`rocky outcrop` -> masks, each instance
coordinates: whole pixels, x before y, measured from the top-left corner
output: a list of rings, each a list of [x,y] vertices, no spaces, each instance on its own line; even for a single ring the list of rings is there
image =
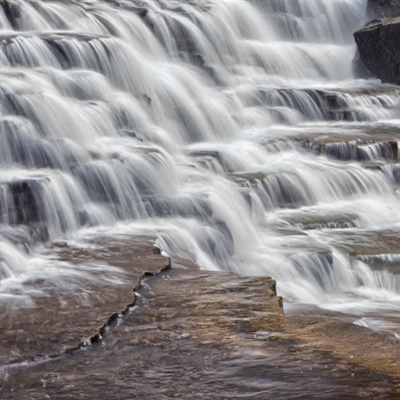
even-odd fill
[[[371,18],[375,18],[392,17],[400,15],[400,0],[368,0],[368,14]]]
[[[385,83],[391,83],[400,84],[400,48],[399,44],[400,34],[400,17],[395,18],[385,18],[381,20],[374,21],[358,31],[354,35],[360,56],[364,64],[371,73]]]
[[[400,31],[399,22],[397,17],[400,17],[400,0],[369,0],[367,7],[367,14],[371,21],[363,28],[354,34],[358,46],[358,50],[353,61],[353,69],[356,76],[362,78],[368,78],[375,76],[379,78],[384,82],[399,83],[400,78],[399,70],[400,51],[397,45],[398,37]]]

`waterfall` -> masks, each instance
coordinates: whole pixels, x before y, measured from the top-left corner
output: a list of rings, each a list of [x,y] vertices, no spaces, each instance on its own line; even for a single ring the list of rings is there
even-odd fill
[[[398,88],[353,78],[352,63],[355,50],[351,35],[365,20],[366,0],[313,1],[289,0],[192,1],[168,0],[89,0],[73,2],[34,0],[10,0],[0,10],[0,299],[30,302],[37,293],[29,290],[29,283],[36,275],[57,287],[90,278],[90,272],[63,266],[56,269],[40,251],[42,243],[61,239],[76,240],[87,234],[143,231],[155,233],[164,251],[193,259],[201,268],[229,270],[248,275],[270,275],[278,280],[279,291],[287,300],[334,309],[377,309],[394,305],[400,294],[400,276],[387,260],[396,260],[393,242],[400,222],[397,134],[400,127]]]

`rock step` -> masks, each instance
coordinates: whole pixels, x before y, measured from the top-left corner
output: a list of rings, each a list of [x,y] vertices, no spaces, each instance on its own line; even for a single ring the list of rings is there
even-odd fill
[[[7,176],[0,177],[0,223],[13,226],[19,226],[23,225],[34,228],[41,235],[41,239],[45,241],[53,235],[60,235],[89,222],[90,217],[86,211],[84,202],[77,183],[71,180],[69,176],[58,171],[37,172],[26,170],[15,170]],[[71,213],[71,203],[78,207]]]
[[[200,393],[210,400],[227,400],[243,398],[260,399],[272,398],[280,400],[295,398],[320,399],[391,398],[397,395],[398,345],[389,342],[385,336],[373,333],[340,317],[326,313],[323,317],[316,312],[289,317],[282,314],[281,299],[275,295],[275,282],[268,278],[250,278],[228,273],[172,268],[144,281],[135,308],[114,324],[104,335],[100,345],[47,361],[4,368],[7,379],[2,380],[2,399],[18,399],[21,394],[34,398],[41,398],[45,395],[58,398],[102,399],[113,398],[117,392],[119,399],[146,398],[190,398],[195,393]],[[365,368],[359,365],[365,362],[361,355],[374,352],[373,364]],[[378,344],[384,344],[385,359],[374,354]],[[374,343],[369,352],[365,351],[365,343]],[[384,372],[388,363],[392,363],[391,368]],[[357,351],[350,353],[349,344]],[[349,373],[355,379],[348,379]]]
[[[23,249],[27,252],[29,252],[32,246],[35,244],[49,240],[47,227],[39,223],[37,224],[32,223],[28,225],[18,225],[14,226],[2,224],[0,224],[0,238],[5,240],[13,245]]]
[[[42,192],[42,185],[45,180],[49,178],[45,176],[39,176],[35,178],[17,179],[0,183],[0,218],[2,223],[14,225],[27,225],[41,222],[41,210],[43,210],[45,203]]]
[[[391,109],[397,110],[399,102],[399,89],[394,86],[389,86],[385,89],[369,86],[362,88],[320,88],[316,89],[302,88],[283,88],[276,89],[272,88],[259,88],[256,90],[238,91],[237,94],[245,107],[267,107],[273,112],[278,112],[280,108],[288,108],[296,111],[307,120],[313,121],[317,120],[348,121],[356,121],[375,120],[374,114],[373,110],[384,109],[387,115]]]
[[[298,212],[294,212],[286,215],[282,215],[281,218],[292,226],[297,227],[302,230],[338,229],[353,228],[358,226],[358,215],[347,213],[337,213],[331,212],[327,213],[319,212],[310,212],[299,210]]]
[[[311,139],[299,139],[297,142],[302,148],[321,155],[325,155],[329,157],[344,161],[351,161],[349,160],[361,161],[382,160],[393,161],[398,160],[398,142],[393,140],[381,141],[382,140],[366,139],[343,138],[335,142],[335,138],[325,138],[313,140]]]
[[[242,173],[230,174],[234,181],[238,183],[241,187],[249,189],[255,193],[261,201],[266,210],[271,210],[277,208],[287,208],[291,209],[312,204],[314,199],[311,193],[307,191],[307,187],[300,176],[294,173],[288,172],[281,172],[268,174],[260,173]]]
[[[365,263],[373,269],[371,270],[376,270],[380,271],[385,270],[392,274],[396,275],[400,274],[400,253],[394,254],[387,253],[389,254],[376,254],[360,255],[353,257],[357,260],[361,261]]]
[[[154,251],[154,238],[142,236],[118,238],[103,237],[87,243],[89,248],[69,247],[68,242],[51,243],[46,256],[54,258],[54,263],[61,262],[74,264],[77,269],[85,269],[86,264],[106,265],[110,267],[106,272],[94,269],[93,273],[78,285],[66,283],[64,289],[48,288],[47,296],[34,297],[35,307],[25,307],[11,304],[3,300],[0,307],[2,340],[0,347],[0,364],[40,359],[76,349],[88,340],[98,338],[114,315],[125,312],[127,307],[135,302],[136,296],[134,291],[146,273],[157,273],[169,266],[169,260]],[[25,289],[33,292],[36,284],[42,290],[43,281],[26,283]],[[95,246],[96,250],[91,250],[90,246]],[[109,274],[113,275],[111,280]]]
[[[346,253],[353,257],[357,257],[383,255],[400,254],[399,232],[394,230],[376,230],[354,229],[343,230],[338,233],[334,231],[326,231],[326,235],[330,236],[329,241],[334,243],[337,249]]]

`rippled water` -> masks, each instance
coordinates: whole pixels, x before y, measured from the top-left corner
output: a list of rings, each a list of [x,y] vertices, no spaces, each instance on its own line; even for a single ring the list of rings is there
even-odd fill
[[[30,293],[29,282],[36,276],[45,277],[48,285],[61,285],[71,279],[90,279],[90,273],[49,262],[41,249],[42,243],[62,239],[74,240],[100,232],[156,232],[160,246],[169,254],[180,254],[198,263],[202,268],[232,270],[242,274],[274,276],[287,303],[306,304],[367,316],[382,311],[399,312],[400,278],[398,274],[400,206],[398,187],[400,180],[397,139],[400,128],[398,87],[354,78],[352,65],[355,51],[352,34],[365,20],[366,0],[319,1],[309,2],[293,0],[238,1],[90,0],[77,2],[12,0],[0,9],[0,299],[29,303],[44,287]]]

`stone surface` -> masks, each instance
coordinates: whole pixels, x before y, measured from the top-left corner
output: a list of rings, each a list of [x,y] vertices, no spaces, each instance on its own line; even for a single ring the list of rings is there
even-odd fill
[[[359,366],[367,368],[371,371],[378,371],[389,374],[396,377],[400,377],[400,367],[398,339],[391,335],[372,331],[363,327],[354,324],[349,322],[354,321],[353,317],[346,318],[344,315],[334,315],[329,313],[323,314],[316,312],[315,314],[311,313],[294,315],[289,319],[287,319],[287,328],[294,336],[303,340],[311,347],[330,352],[342,360],[355,363]],[[396,379],[393,387],[400,396],[400,381]]]
[[[381,20],[374,21],[358,31],[354,35],[358,48],[361,59],[364,64],[371,73],[385,83],[391,83],[400,84],[400,48],[398,44],[400,36],[400,17],[395,18],[385,18]]]
[[[282,311],[281,299],[275,295],[275,282],[269,278],[242,277],[232,273],[200,271],[183,262],[179,268],[168,269],[155,276],[144,279],[140,287],[136,305],[125,315],[115,319],[105,332],[101,341],[91,346],[54,359],[3,367],[0,371],[1,398],[5,400],[18,399],[162,399],[266,399],[396,399],[399,395],[398,362],[399,352],[397,344],[385,336],[375,334],[353,324],[342,316],[336,318],[315,311],[305,315],[285,316]],[[378,362],[369,366],[363,365],[362,354],[368,364],[371,343],[382,354]],[[360,341],[361,335],[365,335],[366,341]]]
[[[0,396],[2,400],[49,399],[189,399],[297,399],[397,399],[400,395],[400,351],[397,340],[392,335],[374,332],[353,324],[354,317],[338,314],[329,314],[316,310],[288,315],[283,314],[282,300],[276,293],[276,281],[266,277],[245,277],[229,272],[200,271],[194,263],[176,257],[170,262],[155,250],[152,237],[99,237],[84,249],[63,242],[60,246],[49,245],[49,253],[56,253],[58,259],[81,265],[91,261],[121,268],[114,276],[124,278],[120,284],[92,282],[78,290],[55,292],[50,297],[36,298],[37,308],[1,309]]]
[[[397,16],[400,15],[400,0],[368,0],[368,6],[367,13],[370,18],[377,18]]]
[[[91,280],[69,289],[50,289],[45,297],[35,298],[36,307],[20,307],[12,308],[7,302],[0,305],[0,330],[2,339],[0,343],[0,364],[39,359],[46,356],[52,356],[79,348],[84,341],[96,337],[113,315],[123,312],[135,299],[134,289],[146,273],[156,273],[169,266],[169,260],[157,254],[153,254],[153,239],[148,237],[131,237],[127,239],[100,239],[96,241],[96,251],[76,248],[59,247],[58,259],[78,264],[93,263],[113,266],[117,268],[112,279],[102,279],[100,271],[94,274]],[[42,287],[45,282],[38,282]]]

